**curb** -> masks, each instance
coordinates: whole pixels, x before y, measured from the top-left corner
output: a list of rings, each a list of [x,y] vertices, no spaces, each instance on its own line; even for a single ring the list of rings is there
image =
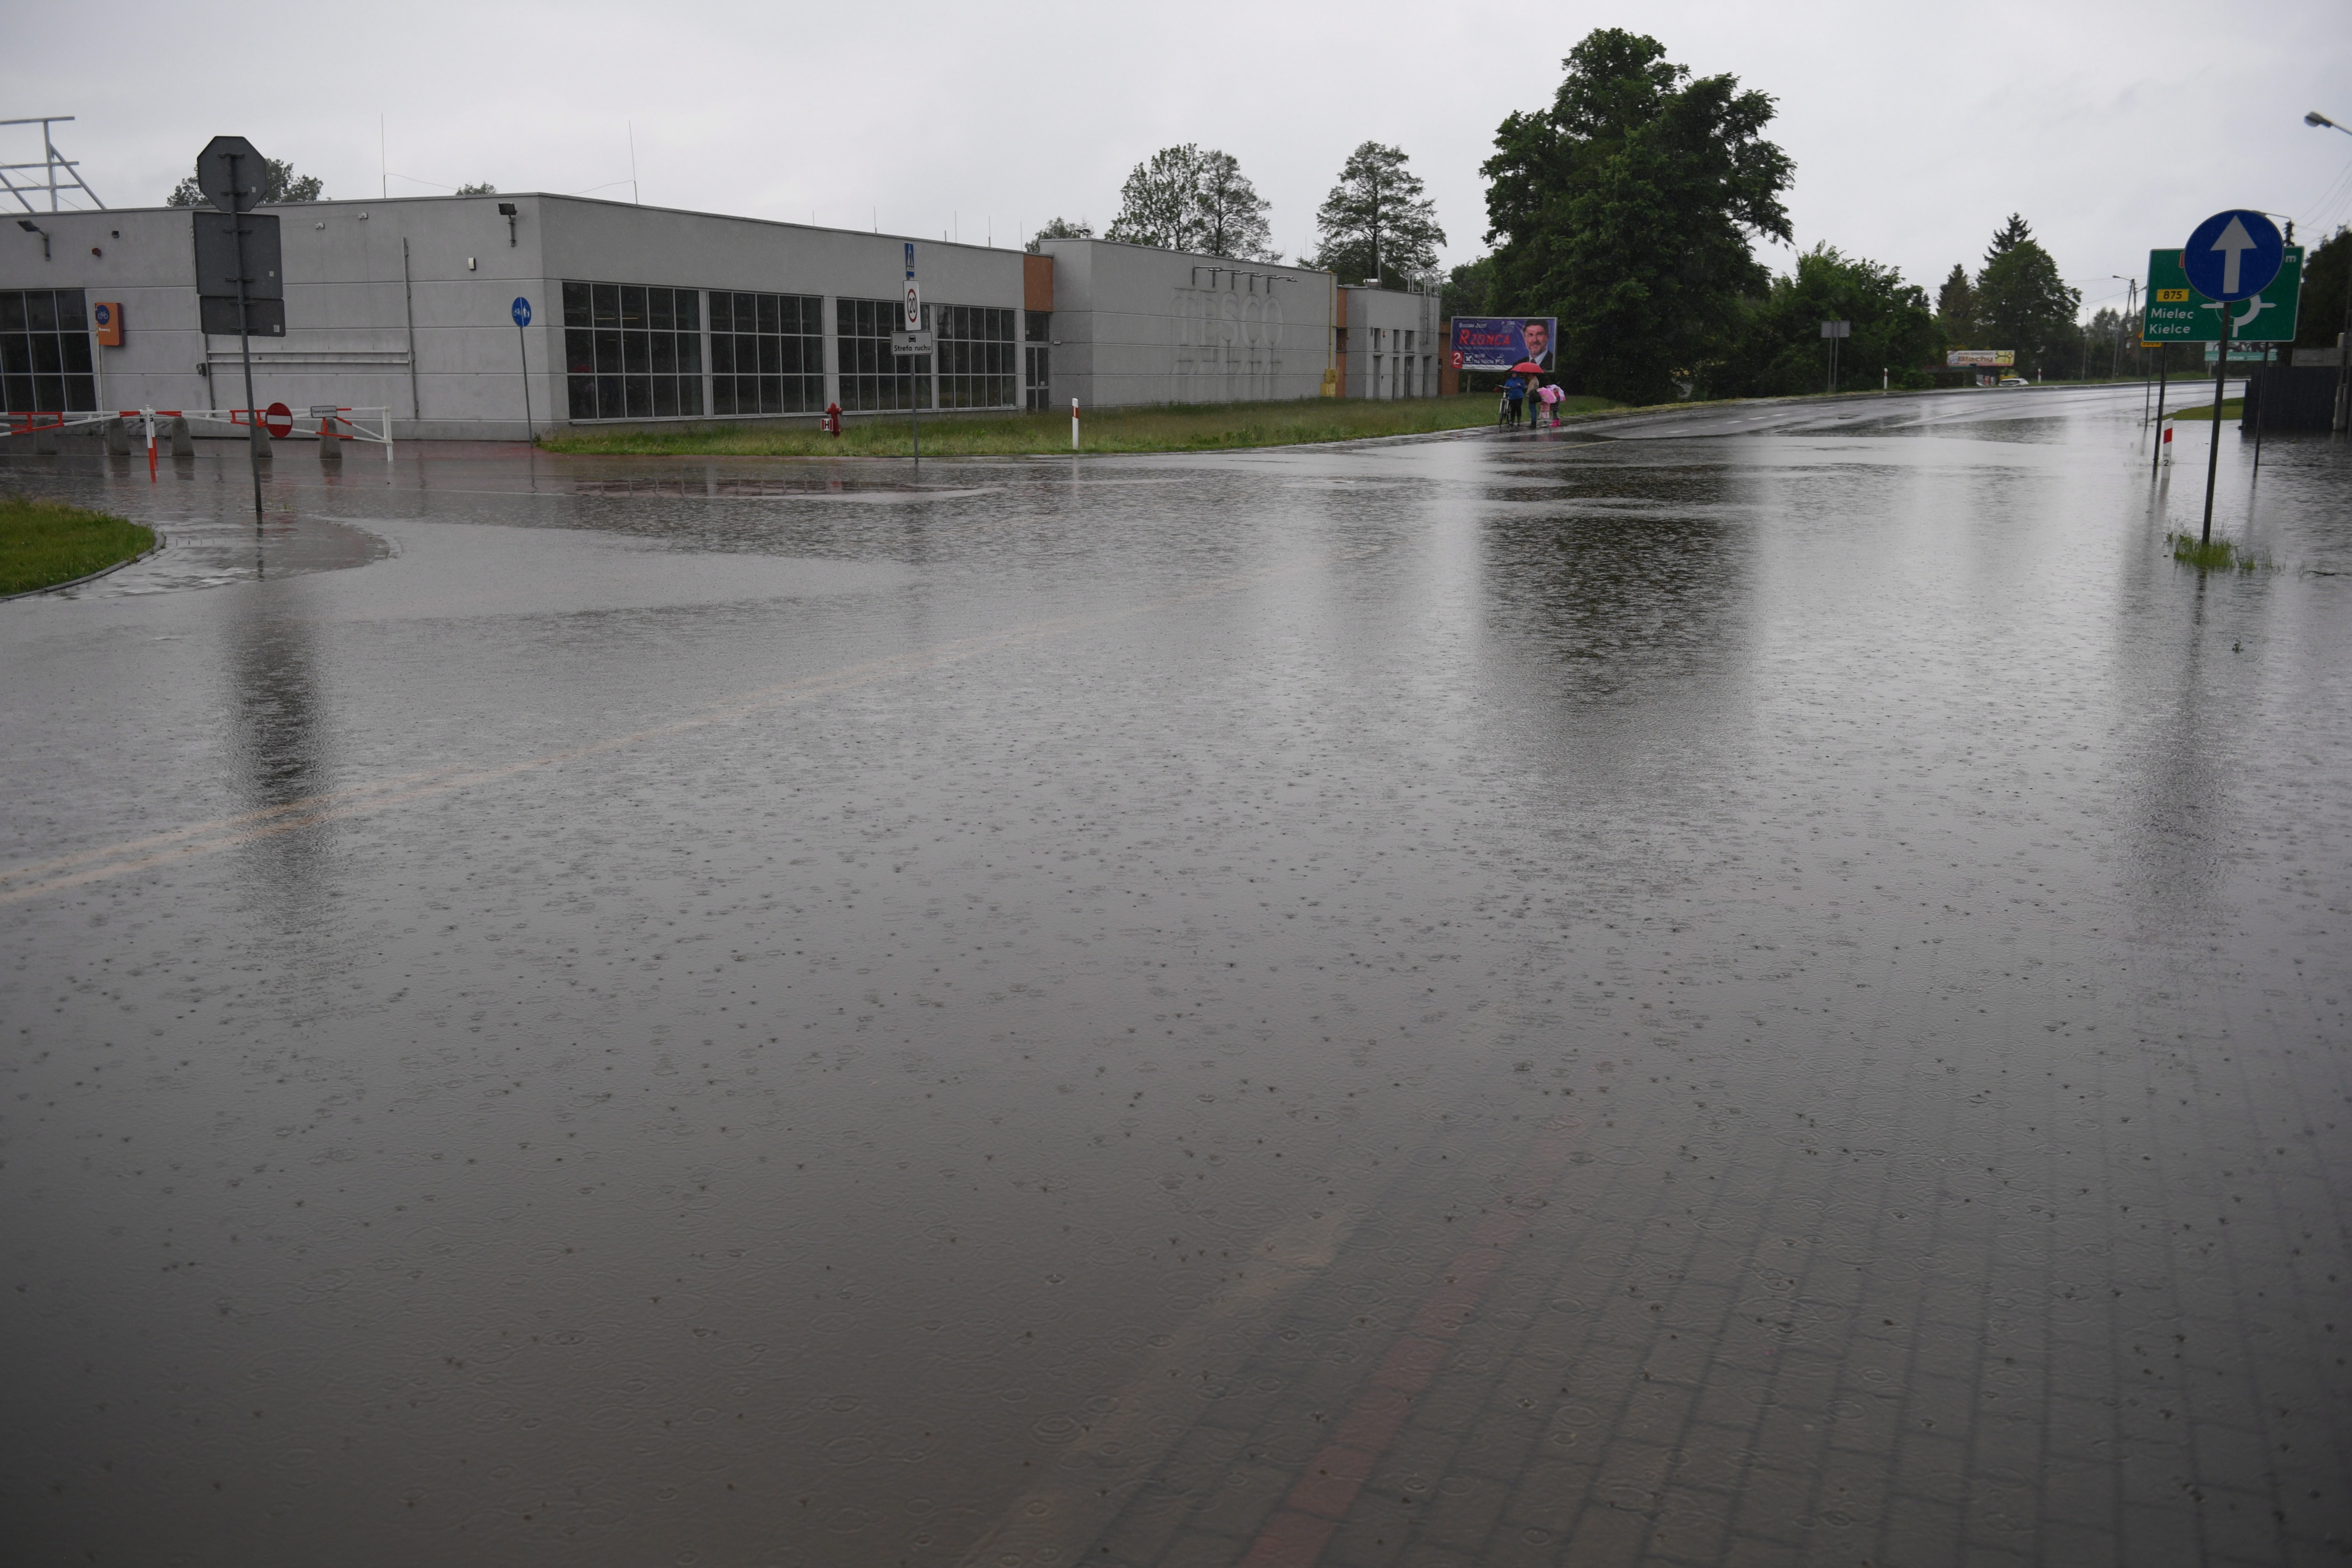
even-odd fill
[[[160,552],[166,547],[167,539],[163,530],[157,528],[153,530],[155,542],[145,552],[78,578],[12,595],[0,595],[1,604],[58,592],[90,583],[144,561]]]

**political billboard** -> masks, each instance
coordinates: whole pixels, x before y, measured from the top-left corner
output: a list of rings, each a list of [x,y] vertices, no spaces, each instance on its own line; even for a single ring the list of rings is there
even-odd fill
[[[1984,367],[2010,367],[2015,364],[2015,352],[2011,350],[1992,350],[1962,349],[1948,351],[1947,364],[1948,368],[1978,366]]]
[[[1556,338],[1556,317],[1524,318],[1455,317],[1452,321],[1451,363],[1455,370],[1507,371],[1523,362],[1532,360],[1548,373],[1553,370]]]

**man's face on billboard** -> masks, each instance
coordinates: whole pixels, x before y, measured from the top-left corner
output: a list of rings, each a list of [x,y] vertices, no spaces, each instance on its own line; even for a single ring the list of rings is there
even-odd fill
[[[1541,321],[1531,321],[1524,323],[1523,337],[1528,357],[1540,362],[1549,349],[1549,324]]]

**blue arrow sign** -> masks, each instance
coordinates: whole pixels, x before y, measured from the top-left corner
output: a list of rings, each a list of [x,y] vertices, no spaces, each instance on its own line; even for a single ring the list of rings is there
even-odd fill
[[[511,314],[517,327],[528,327],[532,318],[531,308],[528,300],[522,297],[517,297],[512,302]]]
[[[916,279],[915,244],[908,240],[904,246],[905,257],[906,278],[910,280]]]
[[[2278,228],[2261,212],[2242,209],[2221,212],[2206,219],[2192,234],[2181,255],[2181,263],[2191,287],[2210,300],[2228,302],[2242,300],[2258,294],[2275,279],[2283,264],[2284,243]]]

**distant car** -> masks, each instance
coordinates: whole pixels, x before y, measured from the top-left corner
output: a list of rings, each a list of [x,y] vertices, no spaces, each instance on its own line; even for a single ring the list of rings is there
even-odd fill
[[[2032,384],[2024,378],[2011,375],[2001,377],[1997,384],[2000,387],[2025,386]]]

